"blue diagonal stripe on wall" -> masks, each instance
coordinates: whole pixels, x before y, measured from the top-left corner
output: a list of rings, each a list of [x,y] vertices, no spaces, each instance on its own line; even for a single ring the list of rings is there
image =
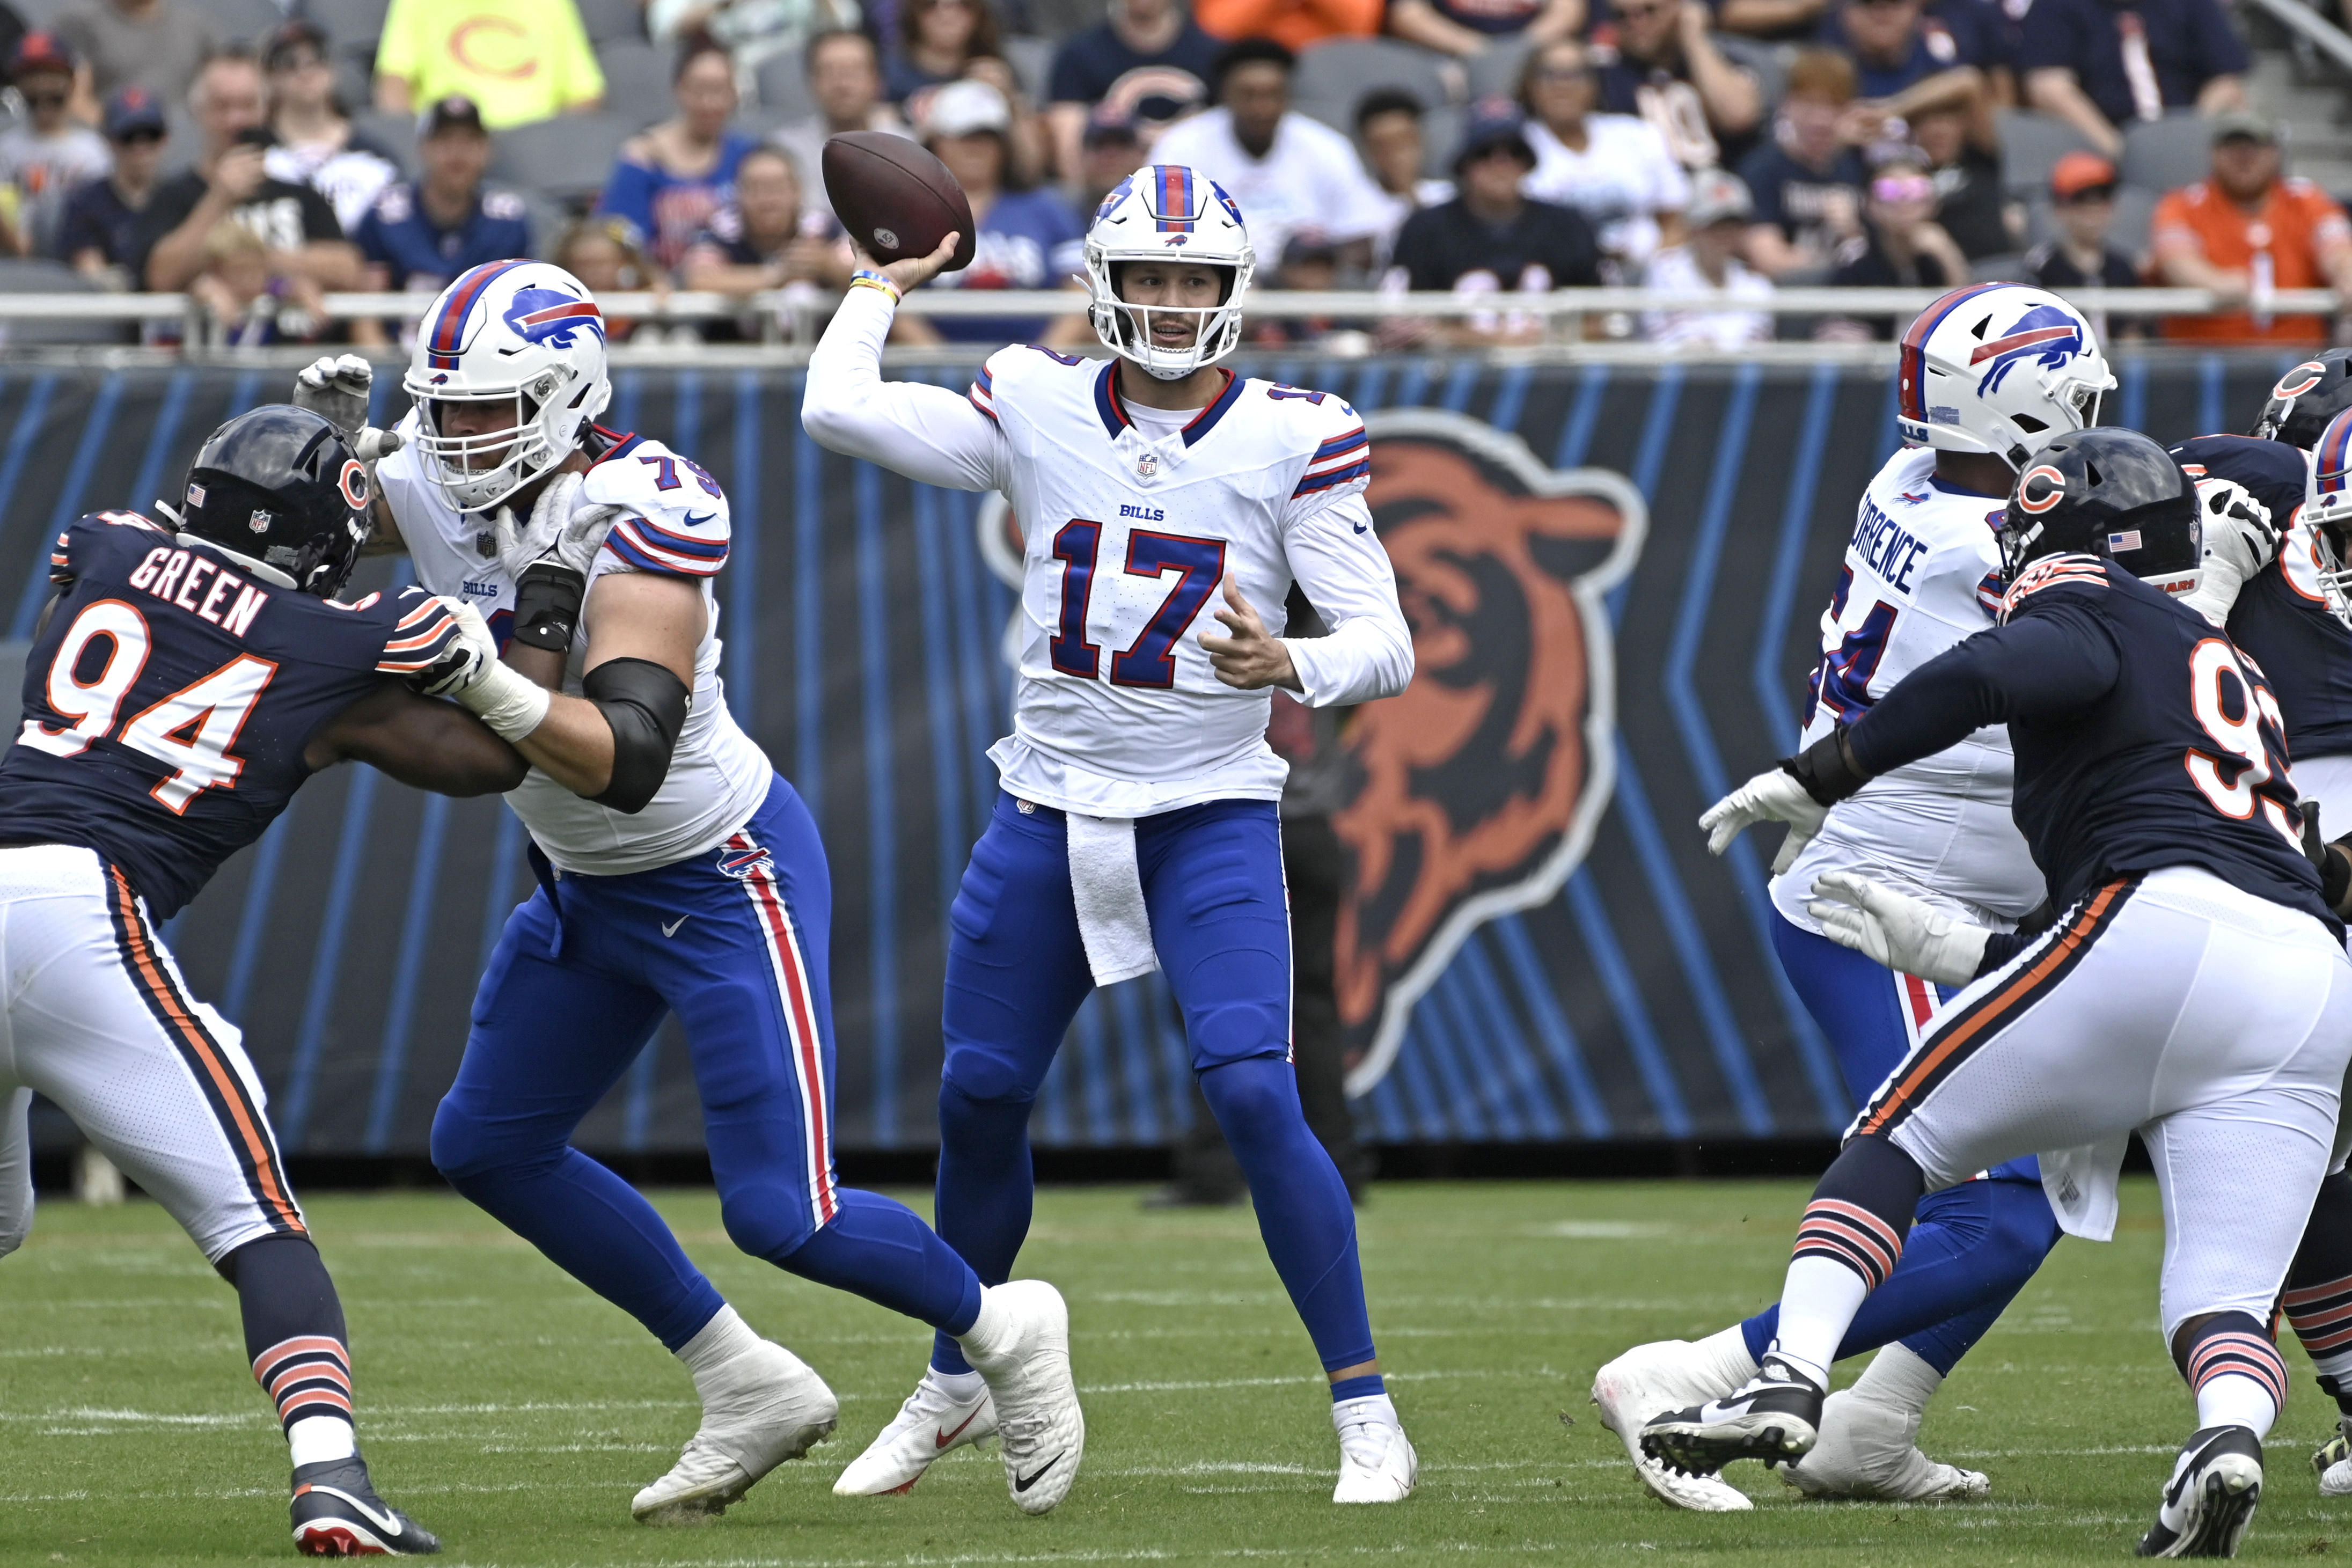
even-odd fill
[[[1834,365],[1816,366],[1810,379],[1804,419],[1799,437],[1757,641],[1753,669],[1753,689],[1772,730],[1793,746],[1801,732],[1801,725],[1783,686],[1780,662],[1790,633],[1790,621],[1798,589],[1805,542],[1813,519],[1821,464],[1834,411],[1838,376]]]
[[[29,638],[40,606],[50,595],[47,568],[54,541],[84,510],[82,500],[89,489],[100,452],[111,431],[123,382],[120,374],[110,374],[100,384],[67,469],[47,528],[36,542],[36,559],[27,574],[8,635],[13,641]]]

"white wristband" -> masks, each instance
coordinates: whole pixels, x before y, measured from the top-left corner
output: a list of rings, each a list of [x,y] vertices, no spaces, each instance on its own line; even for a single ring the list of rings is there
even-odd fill
[[[509,742],[520,742],[535,731],[544,720],[551,701],[551,693],[502,662],[488,665],[481,678],[469,687],[452,695],[495,732]]]

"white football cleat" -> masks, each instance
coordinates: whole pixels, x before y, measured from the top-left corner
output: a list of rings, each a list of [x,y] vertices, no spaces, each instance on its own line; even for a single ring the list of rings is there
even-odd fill
[[[838,1496],[875,1496],[908,1493],[932,1463],[957,1448],[978,1443],[997,1434],[997,1422],[992,1396],[984,1385],[974,1399],[959,1399],[944,1386],[937,1371],[929,1368],[895,1417],[837,1479],[832,1490]]]
[[[981,1317],[959,1342],[970,1364],[986,1379],[990,1390],[1009,1490],[1016,1505],[1030,1515],[1048,1513],[1067,1495],[1082,1459],[1086,1427],[1069,1361],[1067,1307],[1056,1289],[1043,1280],[1021,1280],[984,1289]]]
[[[1988,1476],[1930,1459],[1915,1446],[1921,1415],[1856,1397],[1850,1389],[1829,1395],[1816,1444],[1800,1461],[1781,1471],[1784,1481],[1811,1498],[1846,1500],[1913,1501],[1977,1500],[1990,1494]]]
[[[779,1464],[800,1458],[835,1430],[838,1402],[822,1378],[790,1351],[764,1340],[724,1365],[718,1385],[705,1392],[703,1421],[669,1472],[635,1495],[630,1509],[637,1521],[650,1525],[698,1525],[721,1513]]]
[[[1332,1499],[1335,1504],[1376,1504],[1401,1501],[1411,1495],[1417,1482],[1417,1454],[1402,1428],[1391,1402],[1383,1394],[1335,1403],[1332,1416],[1340,1439],[1341,1467]]]
[[[1676,1340],[1635,1346],[1600,1369],[1591,1390],[1591,1401],[1600,1407],[1602,1424],[1623,1441],[1638,1477],[1653,1494],[1673,1506],[1697,1511],[1742,1511],[1755,1506],[1745,1493],[1715,1475],[1690,1475],[1674,1469],[1642,1451],[1641,1437],[1645,1424],[1656,1415],[1727,1396],[1738,1384],[1727,1383],[1689,1342]]]
[[[2352,1458],[2334,1462],[2319,1478],[2318,1489],[2322,1497],[2335,1498],[2352,1495]]]

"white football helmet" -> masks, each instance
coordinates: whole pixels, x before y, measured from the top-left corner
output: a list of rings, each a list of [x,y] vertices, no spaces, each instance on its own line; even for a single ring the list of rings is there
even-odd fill
[[[604,322],[589,289],[566,270],[549,263],[510,259],[475,267],[442,290],[420,324],[404,386],[419,405],[420,419],[415,448],[427,476],[462,513],[494,508],[569,456],[578,446],[582,431],[610,401]],[[450,403],[509,402],[515,405],[514,427],[473,436],[443,434],[440,413]]]
[[[1959,289],[1938,299],[1916,318],[1901,341],[1898,363],[1898,429],[1905,443],[1943,450],[1990,453],[2016,469],[2050,440],[2096,423],[2101,394],[2117,384],[2085,317],[2058,296],[2039,289],[2010,283],[1985,283]]]
[[[1084,259],[1091,299],[1089,317],[1103,344],[1160,380],[1177,380],[1230,353],[1240,341],[1243,300],[1254,275],[1255,255],[1238,206],[1221,186],[1187,166],[1146,165],[1114,188],[1102,202],[1085,238]],[[1230,268],[1230,282],[1219,304],[1213,307],[1150,307],[1151,314],[1199,316],[1199,329],[1192,344],[1180,350],[1154,347],[1145,324],[1146,308],[1121,302],[1114,276],[1119,263],[1171,258]]]

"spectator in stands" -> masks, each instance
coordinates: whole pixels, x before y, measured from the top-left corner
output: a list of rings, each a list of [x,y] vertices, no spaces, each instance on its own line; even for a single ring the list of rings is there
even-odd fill
[[[1615,0],[1612,19],[1593,27],[1593,59],[1601,76],[1600,107],[1606,112],[1636,115],[1652,122],[1685,169],[1697,170],[1733,161],[1753,142],[1767,104],[1755,75],[1727,58],[1709,35],[1710,13],[1699,0]]]
[[[1506,39],[1537,47],[1580,34],[1586,19],[1586,0],[1391,0],[1388,11],[1388,29],[1395,36],[1451,56],[1468,58]]]
[[[1012,115],[1003,95],[987,83],[969,79],[943,86],[930,97],[924,142],[952,172],[971,206],[975,226],[975,259],[963,270],[943,274],[931,286],[971,289],[1046,289],[1069,287],[1083,266],[1084,226],[1055,190],[1030,185],[1018,170],[1011,148]],[[1084,314],[1056,318],[908,318],[906,342],[1037,342],[1058,345],[1093,342]]]
[[[400,176],[391,153],[356,132],[336,97],[332,58],[327,36],[308,20],[298,18],[281,25],[264,45],[263,58],[271,130],[275,142],[265,161],[269,174],[289,184],[310,184],[328,198],[346,233],[354,232],[379,194]]]
[[[606,215],[593,215],[574,222],[558,237],[549,258],[578,278],[593,294],[604,295],[617,291],[651,290],[660,301],[669,293],[667,279],[644,253],[636,233],[627,222]],[[663,322],[617,315],[606,309],[604,316],[608,342],[638,342],[658,344],[671,337],[670,330]],[[691,342],[695,334],[689,327],[681,334]]]
[[[1057,166],[1067,176],[1076,174],[1083,162],[1080,142],[1095,111],[1127,121],[1148,142],[1168,124],[1206,105],[1222,45],[1192,19],[1179,0],[1110,0],[1108,21],[1068,38],[1055,53],[1049,79],[1047,118]]]
[[[392,0],[376,55],[374,93],[378,108],[400,115],[453,94],[470,98],[492,132],[602,107],[606,84],[573,0]]]
[[[1650,259],[1643,281],[1651,289],[1695,292],[1715,290],[1736,300],[1769,299],[1774,290],[1770,280],[1744,267],[1738,255],[1754,209],[1751,195],[1738,177],[1716,169],[1693,177],[1691,196],[1685,209],[1685,233],[1682,243],[1660,249]],[[1773,318],[1764,310],[1678,310],[1644,312],[1643,337],[1664,344],[1727,352],[1774,337]]]
[[[203,142],[194,168],[158,187],[134,238],[131,271],[150,291],[175,291],[185,288],[204,267],[206,243],[223,218],[233,218],[257,235],[265,247],[271,277],[304,279],[327,290],[353,289],[359,283],[362,266],[357,249],[346,240],[331,205],[314,189],[272,178],[267,172],[265,146],[270,137],[264,121],[260,70],[250,57],[222,54],[205,63],[190,90],[189,107]]]
[[[2108,243],[2115,216],[2118,174],[2114,164],[2097,154],[2077,151],[2062,156],[2052,172],[2050,192],[2058,237],[2029,250],[2023,261],[2028,279],[2042,287],[2062,291],[2093,288],[2131,288],[2141,283],[2139,266]],[[2091,318],[2099,338],[2144,335],[2146,323],[2141,317],[2116,317],[2110,322],[2103,311]]]
[[[733,68],[724,50],[707,41],[688,45],[680,54],[672,81],[678,113],[625,143],[598,205],[598,212],[625,219],[635,226],[654,264],[666,271],[675,268],[714,215],[732,198],[736,168],[755,142],[728,128],[739,106]]]
[[[989,0],[900,0],[898,48],[885,60],[886,96],[902,105],[918,92],[963,77],[973,61],[1003,58],[999,22]],[[919,117],[919,107],[908,108],[909,117]]]
[[[1526,135],[1538,159],[1526,187],[1528,196],[1579,209],[1596,228],[1605,261],[1629,278],[1638,276],[1643,265],[1661,245],[1679,242],[1681,211],[1689,195],[1689,178],[1653,124],[1633,116],[1594,112],[1600,84],[1583,44],[1570,38],[1531,51],[1521,72],[1519,97],[1530,118]]]
[[[2209,115],[2244,105],[2242,77],[2250,63],[2246,50],[2217,0],[2040,0],[2026,14],[2017,63],[2029,106],[2072,123],[2109,157],[2120,155],[2123,126],[2189,108]]]
[[[1855,94],[1856,73],[1850,60],[1833,51],[1816,48],[1801,51],[1790,65],[1771,143],[1752,153],[1740,166],[1739,175],[1752,195],[1754,213],[1746,241],[1746,260],[1756,269],[1778,280],[1833,266],[1838,247],[1860,232],[1861,193],[1868,174],[1860,153],[1847,142],[1844,122]]]
[[[727,51],[735,65],[739,92],[755,95],[757,68],[766,59],[793,48],[805,48],[817,37],[840,30],[856,28],[864,16],[857,0],[648,0],[646,25],[655,45],[674,49],[698,38],[707,39]]]
[[[1935,186],[1927,158],[1916,148],[1898,145],[1875,151],[1864,205],[1863,234],[1845,242],[1830,281],[1833,287],[1948,289],[1969,281],[1968,264],[1957,246],[1937,222]],[[1859,320],[1834,318],[1817,334],[1826,338],[1889,340],[1895,334],[1895,317],[1881,316]]]
[[[57,33],[37,30],[24,35],[10,59],[10,78],[29,110],[28,117],[0,132],[0,248],[16,255],[58,257],[66,202],[74,186],[103,177],[111,163],[109,145],[99,133],[72,120],[68,111],[76,79],[77,63]]]
[[[62,226],[59,253],[78,270],[121,289],[131,286],[135,235],[142,217],[154,194],[167,134],[167,124],[160,105],[143,87],[119,88],[106,104],[103,126],[112,159],[108,175],[84,184],[69,194]]]
[[[91,90],[104,98],[124,85],[139,85],[161,102],[177,102],[191,91],[202,63],[220,50],[223,41],[211,20],[196,6],[183,0],[69,0],[55,17],[54,29],[89,70]]]
[[[1336,37],[1375,36],[1381,32],[1385,14],[1385,0],[1196,0],[1195,16],[1202,26],[1214,37],[1234,42],[1253,38],[1269,38],[1294,51]]]
[[[1248,38],[1226,47],[1218,68],[1219,106],[1171,127],[1152,150],[1155,162],[1189,164],[1219,183],[1242,208],[1254,245],[1267,256],[1279,256],[1291,233],[1310,230],[1347,248],[1351,268],[1369,267],[1372,238],[1384,231],[1391,205],[1368,176],[1348,137],[1289,108],[1289,87],[1296,57],[1283,44],[1264,38]]]
[[[1459,194],[1452,202],[1413,214],[1399,234],[1385,288],[1475,294],[1542,294],[1554,289],[1598,283],[1599,251],[1591,225],[1576,209],[1527,198],[1522,186],[1538,163],[1521,115],[1508,100],[1495,99],[1475,105],[1453,163]],[[1462,324],[1425,334],[1459,342],[1525,342],[1541,333],[1541,318],[1520,314],[1472,318]]]
[[[367,264],[367,289],[432,296],[472,266],[531,254],[532,235],[524,203],[515,195],[485,187],[491,144],[478,109],[469,99],[454,95],[436,102],[426,114],[417,142],[421,177],[387,187],[357,227],[355,237]]]
[[[2333,288],[2344,308],[2352,309],[2352,227],[2341,207],[2308,180],[2283,175],[2275,127],[2253,110],[2237,110],[2215,117],[2210,178],[2164,196],[2155,211],[2152,247],[2157,279],[2168,286],[2210,289],[2220,304],[2247,307],[2213,315],[2167,319],[2165,336],[2219,342],[2321,344],[2331,341],[2327,317],[2272,314],[2266,298],[2279,289]]]
[[[1455,194],[1452,181],[1423,177],[1426,152],[1423,130],[1424,105],[1410,91],[1397,88],[1383,88],[1366,94],[1357,104],[1355,114],[1357,139],[1365,163],[1388,203],[1388,217],[1378,238],[1376,260],[1384,267],[1398,231],[1414,212],[1451,201]]]
[[[1857,67],[1859,97],[1874,103],[1887,115],[1903,119],[1928,106],[1962,102],[1987,89],[1984,68],[1995,62],[1963,53],[1961,42],[1946,26],[1929,24],[1925,0],[1844,0],[1822,25],[1821,42],[1847,55]]]
[[[1356,324],[1322,317],[1270,316],[1253,313],[1245,328],[1246,342],[1263,347],[1321,346],[1328,352],[1349,349],[1360,353],[1371,347],[1371,338]],[[1284,291],[1328,292],[1342,287],[1339,247],[1314,234],[1293,236],[1265,287]]]
[[[817,109],[815,115],[781,126],[771,137],[808,176],[803,183],[805,211],[831,221],[834,216],[820,175],[823,143],[833,135],[860,131],[877,131],[910,134],[895,109],[883,100],[881,70],[873,40],[861,31],[835,30],[816,35],[805,47],[804,63],[810,94]]]
[[[801,281],[835,289],[845,287],[852,273],[849,253],[834,225],[821,220],[813,226],[804,219],[800,176],[789,154],[776,146],[760,146],[746,153],[737,171],[734,199],[718,211],[687,251],[679,270],[683,287],[744,297]]]
[[[1995,256],[2014,254],[2021,247],[2020,232],[2011,226],[2009,204],[2005,201],[1990,106],[1986,102],[1980,114],[1950,106],[1912,114],[1907,124],[1915,145],[1928,158],[1937,189],[1938,222],[1971,262]]]
[[[1093,211],[1112,190],[1143,165],[1147,156],[1139,131],[1133,121],[1113,112],[1106,103],[1090,115],[1081,139],[1076,184],[1081,199],[1077,208],[1082,214]]]
[[[234,218],[223,218],[206,234],[201,247],[202,268],[188,284],[188,293],[210,316],[213,330],[223,347],[252,347],[316,340],[327,321],[322,294],[311,279],[273,268],[273,254],[254,231]]]

